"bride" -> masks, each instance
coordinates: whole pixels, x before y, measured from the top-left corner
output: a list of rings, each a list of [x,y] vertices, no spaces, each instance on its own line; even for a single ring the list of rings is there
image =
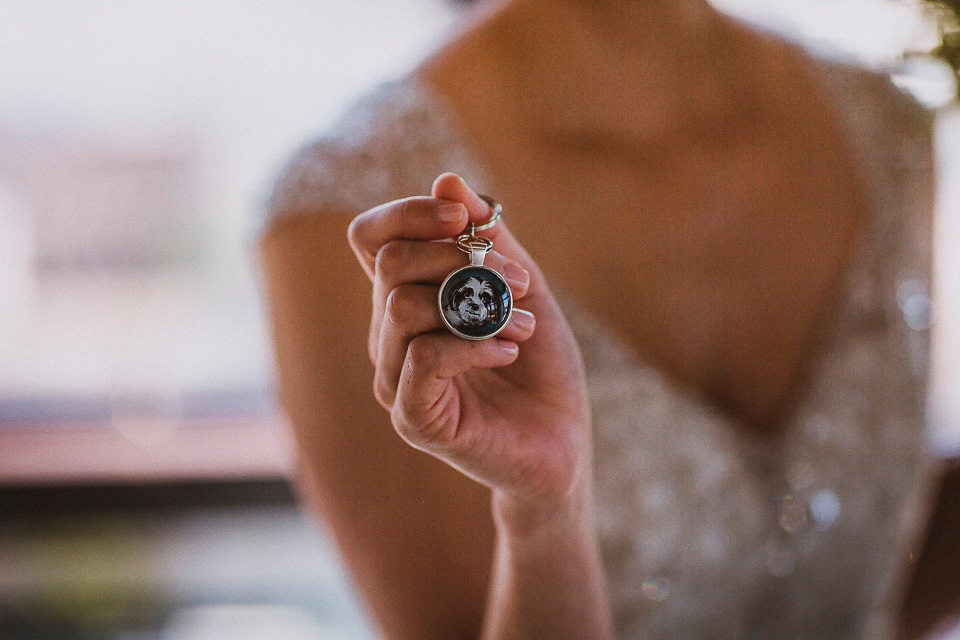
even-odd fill
[[[917,565],[941,470],[923,445],[927,331],[900,311],[897,295],[928,295],[933,188],[929,118],[879,75],[819,58],[721,15],[702,0],[504,0],[484,5],[465,29],[406,76],[379,86],[355,105],[329,134],[299,150],[276,183],[261,249],[274,325],[282,400],[297,435],[301,492],[332,530],[367,607],[388,638],[885,638],[924,632],[942,611],[909,593],[956,594],[958,585],[932,582]],[[501,332],[488,340],[466,340],[447,329],[436,304],[441,282],[472,260],[448,240],[491,219],[492,204],[479,193],[503,203],[503,220],[478,234],[494,243],[484,260],[512,289],[513,311]],[[955,566],[931,550],[919,566]]]

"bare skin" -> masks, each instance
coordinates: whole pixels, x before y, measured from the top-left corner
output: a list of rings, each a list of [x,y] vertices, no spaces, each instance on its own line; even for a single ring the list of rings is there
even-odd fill
[[[619,83],[603,80],[589,93],[581,85],[595,67],[612,67],[599,52],[577,64],[526,41],[539,34],[521,28],[527,23],[558,24],[558,30],[578,43],[601,34],[572,35],[577,16],[567,16],[545,3],[517,3],[428,62],[421,75],[454,101],[486,166],[496,166],[501,200],[510,203],[512,226],[556,286],[598,312],[631,339],[637,352],[686,386],[697,390],[748,426],[765,433],[787,407],[809,365],[811,350],[818,342],[842,272],[867,215],[859,182],[806,62],[793,49],[743,29],[714,13],[695,22],[710,35],[686,34],[686,40],[720,40],[750,64],[721,66],[710,84],[697,74],[679,74],[687,85],[655,89],[652,98],[643,95],[659,62],[661,75],[700,66],[697,61],[657,60],[665,46],[655,41],[632,57],[641,69],[618,72],[643,87],[634,96],[622,96]],[[698,114],[676,115],[689,92],[704,92],[703,84],[744,87],[734,96],[726,88],[713,102],[701,95]],[[596,282],[623,281],[634,296],[609,296]],[[604,249],[584,264],[582,233]],[[536,95],[539,110],[512,99],[513,95]],[[493,61],[470,65],[466,82],[461,60],[481,60],[492,55]],[[570,95],[584,100],[582,109],[566,106]],[[530,73],[510,58],[521,55],[529,61]],[[758,86],[758,78],[791,78],[789,83],[766,82]],[[589,112],[595,122],[582,124],[580,114]],[[726,67],[742,66],[739,77]],[[545,123],[538,114],[552,114]]]
[[[628,339],[639,356],[729,415],[747,434],[777,437],[808,374],[836,301],[838,286],[868,218],[866,198],[808,59],[792,47],[740,27],[698,0],[629,2],[519,0],[490,5],[469,28],[416,71],[452,102],[485,166],[497,168],[498,197],[509,205],[509,228],[500,227],[493,264],[506,273],[512,264],[519,307],[533,311],[535,327],[519,318],[500,336],[477,347],[438,333],[439,318],[422,313],[441,277],[463,258],[428,245],[484,215],[483,205],[456,176],[442,176],[429,197],[366,211],[349,229],[354,255],[339,239],[359,211],[327,211],[278,225],[262,243],[274,321],[283,399],[298,437],[304,493],[329,524],[362,593],[387,638],[608,637],[610,624],[590,514],[589,423],[575,347],[546,282],[589,308]],[[499,402],[531,389],[539,404],[522,417],[515,411],[527,402]],[[464,205],[461,218],[440,222],[435,211],[441,203]],[[634,294],[621,297],[596,284],[612,281]],[[540,440],[522,440],[531,421]],[[542,370],[570,375],[539,380]]]

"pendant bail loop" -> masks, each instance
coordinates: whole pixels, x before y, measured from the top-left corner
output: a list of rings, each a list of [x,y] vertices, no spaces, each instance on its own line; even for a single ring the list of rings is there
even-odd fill
[[[472,244],[470,253],[472,266],[483,266],[484,259],[486,254],[489,249],[479,244]]]
[[[491,207],[491,216],[486,222],[469,224],[463,233],[455,237],[455,246],[469,256],[470,263],[448,274],[441,285],[437,300],[439,312],[444,324],[455,335],[466,340],[483,340],[495,336],[509,323],[513,310],[513,294],[505,278],[495,270],[484,265],[485,256],[493,247],[493,239],[476,234],[492,227],[498,222],[502,212],[502,206],[490,197],[480,195]]]
[[[473,262],[475,253],[480,252],[483,256],[493,248],[493,242],[488,238],[480,236],[473,236],[469,234],[462,234],[456,238],[456,245],[458,249],[471,256]]]

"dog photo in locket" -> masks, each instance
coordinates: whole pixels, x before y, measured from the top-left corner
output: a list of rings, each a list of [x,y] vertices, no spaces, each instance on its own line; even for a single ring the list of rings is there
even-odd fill
[[[440,305],[443,317],[448,326],[462,337],[473,339],[482,339],[494,335],[505,325],[510,313],[512,302],[508,287],[497,273],[482,266],[470,266],[452,274],[442,288],[440,299]]]
[[[454,291],[453,298],[454,306],[459,316],[467,326],[474,327],[484,324],[488,317],[496,316],[497,310],[496,300],[490,282],[483,280],[478,277],[470,277]]]

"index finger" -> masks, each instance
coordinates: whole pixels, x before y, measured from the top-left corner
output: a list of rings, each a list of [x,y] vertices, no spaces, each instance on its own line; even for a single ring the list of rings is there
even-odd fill
[[[375,275],[375,264],[376,256],[381,247],[391,241],[400,239],[435,240],[453,237],[462,231],[467,222],[467,208],[460,202],[423,196],[414,196],[392,201],[373,208],[356,217],[348,227],[348,241],[371,280]]]

